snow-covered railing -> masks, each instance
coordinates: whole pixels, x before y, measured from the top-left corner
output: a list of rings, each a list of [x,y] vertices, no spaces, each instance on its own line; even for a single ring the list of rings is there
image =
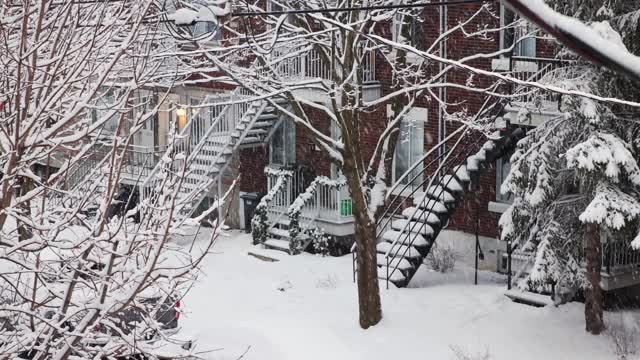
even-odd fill
[[[295,54],[295,50],[285,47],[280,47],[274,50],[273,57],[277,63],[275,67],[277,73],[284,78],[300,79],[303,78],[318,78],[324,80],[332,80],[332,71],[315,49],[301,54]],[[362,66],[362,77],[363,83],[372,83],[377,81],[376,76],[376,69],[375,52],[372,51],[365,57]]]
[[[545,77],[556,72],[561,68],[571,64],[571,61],[549,58],[544,58],[517,56],[513,56],[503,60],[508,61],[508,67],[502,70],[505,71],[513,78],[524,81],[539,82]],[[525,89],[523,96],[517,102],[532,102],[536,97],[540,97],[542,100],[550,102],[558,102],[560,98],[559,94],[552,92],[545,92],[541,94],[533,93],[529,89]],[[512,83],[512,93],[514,94],[521,88]]]
[[[158,174],[163,168],[168,160],[175,157],[169,166],[171,171],[178,172],[183,168],[185,160],[189,165],[193,162],[196,156],[201,153],[214,159],[220,156],[228,143],[235,128],[235,121],[245,113],[250,105],[246,103],[241,103],[222,105],[215,104],[220,102],[240,99],[239,90],[235,90],[231,96],[208,96],[199,104],[193,104],[189,112],[191,116],[190,120],[186,123],[174,140],[167,148],[163,156],[164,161],[158,162],[141,186],[143,199],[150,197],[154,190],[153,186]],[[212,104],[214,105],[200,107],[202,104]],[[178,154],[183,154],[183,156],[174,156]]]
[[[332,186],[336,180],[329,180],[325,183],[317,183],[313,197],[309,201],[305,201],[301,209],[302,218],[314,217],[326,221],[338,223],[343,223],[352,221],[352,208],[351,199],[346,186]],[[310,184],[309,179],[305,179],[303,172],[299,170],[293,172],[291,180],[287,183],[285,191],[277,194],[273,200],[269,212],[272,217],[278,217],[288,214],[289,209],[303,192],[309,188],[305,184]],[[267,180],[268,190],[270,190],[278,178],[271,176],[267,176]]]
[[[276,223],[278,219],[275,220],[270,223],[267,214],[274,201],[281,201],[282,195],[285,191],[285,187],[289,184],[293,175],[293,171],[275,169],[268,167],[265,168],[265,173],[270,182],[270,186],[269,190],[256,207],[251,223],[252,233],[254,244],[260,244],[266,241],[269,229]]]
[[[297,240],[304,232],[312,229],[315,221],[319,217],[323,210],[329,207],[329,214],[341,214],[336,211],[340,200],[339,196],[335,199],[336,201],[331,201],[334,194],[339,195],[341,189],[347,184],[344,178],[333,180],[325,176],[317,176],[311,183],[304,192],[300,193],[287,210],[287,214],[289,218],[289,234],[292,254],[300,251]],[[352,215],[350,205],[345,211],[348,215],[345,212],[344,216]],[[299,223],[302,216],[304,224]]]
[[[607,239],[603,242],[602,259],[602,271],[607,273],[612,274],[634,270],[640,270],[640,251],[633,249],[630,245],[631,242],[617,239]]]

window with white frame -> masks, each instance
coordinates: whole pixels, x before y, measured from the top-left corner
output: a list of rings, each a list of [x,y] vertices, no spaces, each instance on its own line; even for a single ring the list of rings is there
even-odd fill
[[[213,41],[218,41],[222,40],[222,27],[218,23],[211,21],[206,21],[208,22],[201,21],[192,26],[192,33],[195,38],[206,37],[213,37],[208,40]]]
[[[394,182],[398,181],[413,165],[421,159],[424,154],[424,126],[427,119],[427,110],[423,108],[415,108],[410,111],[401,122],[400,130],[394,159],[393,176]],[[400,182],[403,184],[410,184],[414,187],[418,187],[422,183],[424,166],[417,166]]]
[[[500,24],[502,29],[500,33],[500,48],[505,49],[511,47],[516,41],[517,43],[513,51],[513,56],[532,57],[536,57],[536,39],[534,36],[534,30],[532,25],[528,22],[519,21],[519,17],[514,12],[502,5],[500,5]]]
[[[296,138],[295,124],[289,120],[284,120],[276,130],[273,135],[270,141],[270,164],[276,166],[286,166],[295,165],[296,159],[295,136]]]
[[[502,194],[501,189],[502,185],[506,179],[511,169],[511,164],[510,160],[512,153],[504,156],[496,161],[496,201],[500,203],[505,203],[509,204],[513,203],[513,194]]]
[[[412,16],[398,11],[394,16],[392,21],[391,28],[392,40],[395,41],[404,40],[413,46],[420,50],[424,50],[426,41],[424,37],[424,33],[421,19],[416,16]],[[402,25],[409,26],[409,39],[402,39],[401,37]]]

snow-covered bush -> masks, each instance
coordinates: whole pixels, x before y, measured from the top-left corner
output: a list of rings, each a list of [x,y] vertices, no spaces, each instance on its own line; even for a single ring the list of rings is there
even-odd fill
[[[325,234],[325,233],[322,229],[316,228],[310,233],[312,240],[314,251],[318,254],[324,257],[328,256],[329,254],[331,242],[334,241],[332,237]]]
[[[434,244],[427,257],[426,260],[430,267],[434,270],[443,273],[447,273],[453,271],[456,262],[459,256],[453,247],[449,245],[442,245]]]
[[[459,346],[454,345],[450,345],[450,348],[454,354],[456,360],[490,360],[491,358],[490,354],[488,349],[483,352],[479,353],[471,353]]]

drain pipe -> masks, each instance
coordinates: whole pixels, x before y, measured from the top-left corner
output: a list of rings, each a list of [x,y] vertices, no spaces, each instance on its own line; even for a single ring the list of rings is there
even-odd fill
[[[447,136],[446,126],[444,118],[444,110],[441,104],[438,109],[438,143],[442,142]],[[439,18],[439,34],[442,35],[447,31],[448,25],[448,14],[446,5],[440,5]],[[441,57],[446,58],[447,56],[447,39],[445,38],[439,45],[439,52]],[[446,103],[447,93],[447,89],[440,87],[438,90],[438,95],[444,104]],[[441,160],[443,155],[446,151],[446,144],[439,149],[439,156]],[[439,72],[442,72],[444,68],[442,61],[439,65]],[[442,78],[442,82],[446,82],[447,77],[445,73]]]

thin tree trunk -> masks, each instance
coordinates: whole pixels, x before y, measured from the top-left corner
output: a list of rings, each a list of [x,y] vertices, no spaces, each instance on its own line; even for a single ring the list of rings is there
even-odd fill
[[[359,309],[359,320],[361,328],[366,329],[379,323],[382,318],[381,304],[379,292],[379,286],[377,270],[376,251],[376,226],[370,222],[366,211],[356,215],[354,210],[355,222],[355,232],[357,251],[357,271]]]
[[[586,273],[587,279],[590,285],[586,292],[585,307],[585,315],[586,331],[596,335],[600,334],[604,330],[603,315],[603,293],[600,285],[601,279],[601,268],[602,264],[601,249],[601,244],[598,226],[595,224],[587,224],[585,235],[586,255],[587,264],[586,265]]]

